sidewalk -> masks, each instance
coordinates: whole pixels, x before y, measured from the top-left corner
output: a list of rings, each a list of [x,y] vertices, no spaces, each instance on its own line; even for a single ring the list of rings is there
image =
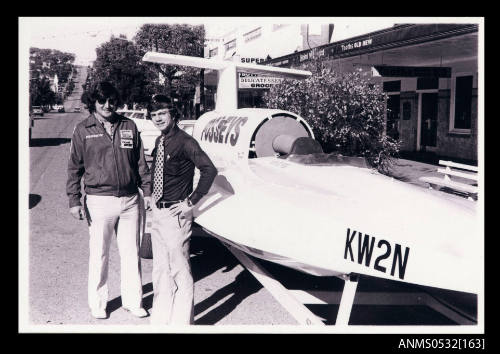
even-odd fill
[[[443,174],[437,172],[438,168],[443,168],[444,167],[437,164],[433,164],[410,160],[399,158],[401,159],[395,159],[393,165],[391,166],[389,175],[401,181],[425,188],[429,187],[427,183],[420,181],[419,178],[425,176],[433,176],[443,178]],[[473,184],[473,181],[465,178],[454,177],[453,179],[462,183]]]
[[[389,175],[401,181],[420,186],[428,189],[428,184],[423,182],[419,180],[420,177],[425,176],[430,176],[443,177],[443,175],[437,172],[438,166],[433,164],[425,163],[411,160],[401,159],[394,159],[394,162],[390,169]]]

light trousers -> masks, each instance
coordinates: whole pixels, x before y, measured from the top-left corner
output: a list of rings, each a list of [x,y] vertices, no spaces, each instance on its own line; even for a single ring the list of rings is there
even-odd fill
[[[189,246],[191,233],[192,213],[181,217],[177,216],[170,216],[168,208],[159,209],[153,204],[153,219],[151,233],[153,256],[153,265],[152,276],[154,296],[150,323],[160,325],[188,325],[194,323],[193,307],[194,297],[194,286],[191,271]]]
[[[138,253],[139,249],[139,194],[127,197],[87,195],[86,200],[90,220],[89,231],[90,236],[89,249],[88,302],[91,309],[106,309],[108,298],[108,289],[107,282],[108,276],[109,250],[112,236],[116,235],[117,242],[120,258],[120,274],[122,306],[128,308],[142,308],[142,290],[140,260]]]

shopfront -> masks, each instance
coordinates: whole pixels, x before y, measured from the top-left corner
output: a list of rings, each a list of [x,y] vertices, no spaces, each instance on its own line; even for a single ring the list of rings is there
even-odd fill
[[[263,97],[264,93],[273,86],[281,83],[282,79],[263,75],[239,72],[237,76],[238,84],[238,108],[265,108]],[[217,73],[214,71],[207,70],[204,77],[205,85],[205,110],[208,111],[215,109],[217,77]],[[265,58],[241,57],[238,55],[234,55],[232,60],[244,63],[253,64],[259,64],[264,62]]]
[[[314,57],[324,58],[334,70],[341,72],[357,70],[365,71],[373,81],[379,83],[388,96],[386,103],[386,133],[402,142],[402,152],[419,153],[431,153],[441,157],[446,157],[459,161],[477,162],[478,156],[478,24],[423,24],[421,25],[402,25],[319,47],[268,61],[267,64],[288,67]]]
[[[265,106],[263,99],[264,91],[269,90],[273,86],[281,83],[282,79],[280,78],[266,76],[240,72],[238,75],[238,108],[264,108]]]

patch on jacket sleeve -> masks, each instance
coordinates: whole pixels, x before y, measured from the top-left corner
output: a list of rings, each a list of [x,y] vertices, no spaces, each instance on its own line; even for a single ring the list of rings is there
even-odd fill
[[[133,139],[123,139],[122,137],[120,147],[123,148],[133,148]]]
[[[123,139],[132,139],[133,137],[133,135],[132,130],[120,130],[120,137]]]

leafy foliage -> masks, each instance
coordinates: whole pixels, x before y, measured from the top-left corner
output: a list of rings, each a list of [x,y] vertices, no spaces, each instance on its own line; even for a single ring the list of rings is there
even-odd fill
[[[199,57],[203,57],[205,31],[203,26],[194,26],[183,24],[145,24],[138,31],[134,39],[136,43],[143,52],[152,51],[165,53]],[[163,85],[158,88],[160,92],[178,98],[181,103],[188,103],[193,97],[196,87],[199,83],[200,79],[200,69],[184,66],[164,65],[153,63],[144,63],[156,73],[156,78],[160,75],[164,80]]]
[[[75,60],[75,54],[63,52],[53,49],[41,49],[32,47],[30,50],[30,68],[33,72],[37,72],[40,75],[46,75],[52,77],[57,74],[59,82],[64,83],[68,81],[68,78],[73,69],[73,64]]]
[[[73,80],[69,80],[71,81],[67,84],[66,89],[66,93],[65,91],[66,96],[71,95],[72,91],[73,92],[75,85],[74,81]]]
[[[112,37],[110,41],[103,44],[96,50],[97,57],[92,68],[89,72],[84,88],[93,82],[100,81],[108,81],[114,84],[118,91],[120,92],[123,103],[130,105],[136,102],[146,102],[154,91],[152,84],[155,80],[154,73],[145,66],[142,62],[143,52],[134,43],[123,38],[118,38]]]
[[[366,157],[368,162],[375,166],[382,172],[386,172],[391,162],[391,158],[399,152],[400,143],[385,134],[385,103],[386,97],[380,86],[372,83],[359,71],[344,73],[334,72],[324,61],[314,60],[303,65],[301,69],[312,71],[313,75],[305,80],[284,80],[282,84],[272,87],[264,97],[264,101],[269,108],[283,109],[295,112],[305,119],[313,128],[316,137],[322,145],[325,152],[337,152],[345,155]]]
[[[54,104],[56,101],[56,94],[52,91],[50,87],[50,80],[44,77],[40,78],[36,78],[30,81],[30,99],[31,105],[36,106],[45,106]]]
[[[30,47],[30,101],[32,105],[37,105],[46,106],[58,103],[64,98],[52,91],[51,92],[49,76],[52,79],[56,74],[60,85],[64,85],[68,80],[71,73],[74,69],[75,54],[63,52],[53,49],[42,49]]]
[[[122,96],[122,101],[130,106],[137,104],[143,107],[154,93],[162,93],[177,97],[180,103],[188,107],[200,79],[200,70],[195,68],[156,64],[143,62],[142,58],[147,51],[155,51],[167,53],[202,57],[204,45],[204,26],[158,24],[144,24],[135,36],[134,41],[130,41],[123,37],[116,38],[112,37],[110,41],[105,43],[96,49],[97,58],[92,67],[89,67],[87,79],[83,86],[84,90],[92,82],[107,80],[114,84]]]

